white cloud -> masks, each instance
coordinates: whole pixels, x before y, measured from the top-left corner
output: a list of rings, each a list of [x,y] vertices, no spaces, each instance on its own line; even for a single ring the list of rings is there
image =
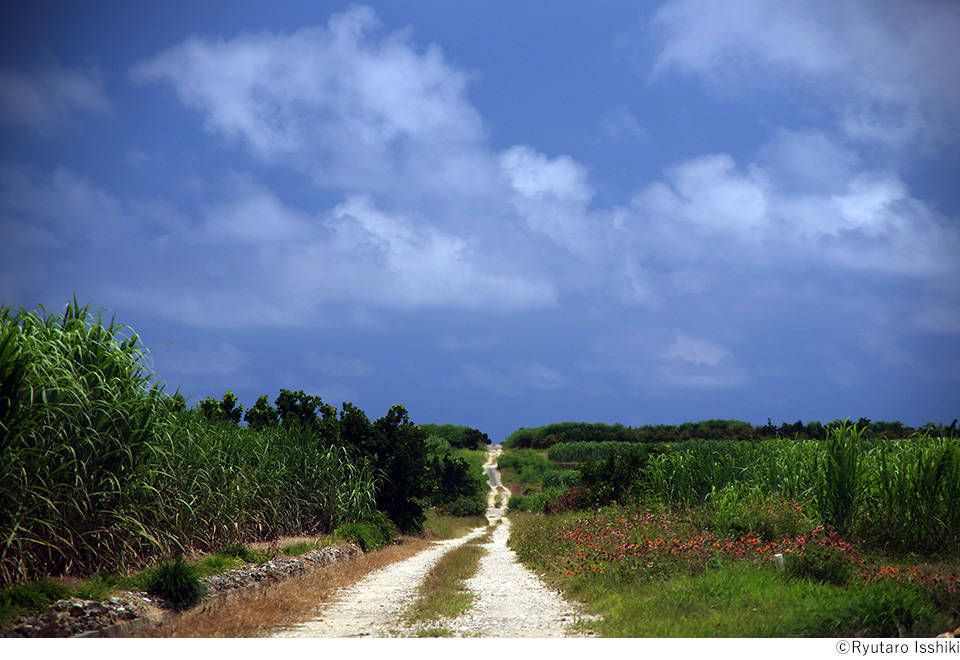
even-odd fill
[[[205,211],[205,229],[211,242],[227,238],[250,244],[294,244],[304,241],[316,232],[312,230],[320,221],[283,203],[270,189],[251,181],[246,177],[234,176],[227,186],[227,199],[209,206]]]
[[[736,0],[720,3],[697,0],[671,0],[658,11],[652,22],[664,42],[654,68],[660,73],[670,68],[703,76],[715,92],[731,96],[741,89],[762,86],[777,90],[789,85],[802,88],[825,100],[837,114],[838,123],[852,136],[897,146],[932,137],[954,140],[960,116],[960,89],[955,82],[960,76],[960,54],[955,43],[960,30],[960,4],[938,0],[916,0],[905,4],[897,0],[859,1],[767,2],[763,0]]]
[[[719,232],[735,234],[745,239],[756,239],[768,223],[769,211],[768,204],[769,200],[768,185],[759,169],[752,166],[743,172],[738,171],[732,158],[725,154],[715,154],[692,159],[666,172],[667,183],[655,183],[642,193],[636,201],[649,215],[672,218],[706,234]]]
[[[656,252],[647,246],[645,254],[667,265],[671,256],[682,261],[670,270],[695,263],[741,263],[745,260],[757,267],[775,267],[775,254],[814,263],[823,262],[849,269],[920,275],[956,273],[959,264],[953,256],[960,247],[960,233],[952,222],[912,196],[904,181],[893,171],[864,169],[852,154],[817,132],[792,133],[780,131],[760,152],[759,160],[739,167],[730,155],[716,154],[688,160],[666,171],[663,181],[655,182],[637,194],[632,205],[637,216],[623,226],[647,240],[634,243],[656,244]]]
[[[484,137],[481,117],[465,97],[468,75],[447,64],[438,46],[418,50],[405,30],[383,35],[376,15],[368,7],[357,7],[331,17],[326,26],[303,28],[288,34],[244,34],[230,40],[192,38],[133,68],[134,80],[171,84],[181,102],[203,114],[206,130],[242,145],[261,160],[310,170],[321,185],[373,191],[390,191],[394,196],[427,190],[442,197],[454,185],[462,196],[497,185],[495,162],[480,146]]]
[[[312,282],[324,289],[327,295],[336,295],[320,279],[326,280],[331,269],[337,273],[336,285],[348,295],[357,294],[359,298],[387,306],[446,306],[450,307],[514,309],[554,304],[555,292],[550,284],[521,276],[491,272],[491,266],[475,253],[470,243],[460,237],[378,210],[369,197],[351,196],[333,210],[328,224],[336,238],[328,244],[318,244],[293,256],[292,272],[296,281]]]
[[[615,106],[603,115],[600,122],[601,130],[613,138],[646,141],[649,137],[648,133],[625,105],[620,104]]]
[[[514,208],[524,218],[529,229],[548,237],[558,245],[573,253],[588,256],[595,248],[596,236],[586,209],[593,196],[586,170],[569,156],[558,156],[552,160],[529,146],[514,146],[500,155],[500,164],[505,178],[513,192],[511,197]]]
[[[22,126],[43,135],[53,135],[71,123],[78,114],[109,114],[112,110],[112,105],[104,90],[102,76],[97,69],[71,69],[54,63],[28,73],[9,67],[0,67],[0,120],[15,126]]]
[[[12,163],[6,163],[0,169],[0,204],[10,212],[40,224],[53,225],[68,237],[108,231],[123,223],[124,210],[118,199],[86,178],[78,175],[68,168],[57,166],[49,177],[34,170]]]

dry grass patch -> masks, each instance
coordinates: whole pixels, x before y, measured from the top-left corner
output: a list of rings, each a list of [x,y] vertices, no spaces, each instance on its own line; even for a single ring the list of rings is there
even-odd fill
[[[233,638],[266,636],[279,627],[291,626],[315,617],[318,606],[324,603],[339,589],[357,583],[369,573],[396,562],[404,560],[427,548],[430,543],[424,539],[405,537],[402,544],[389,546],[353,559],[321,568],[307,575],[292,577],[263,589],[235,594],[225,601],[197,607],[181,614],[172,616],[155,628],[138,635],[144,637],[203,638]]]
[[[476,596],[465,587],[465,580],[473,576],[478,570],[480,560],[486,553],[486,549],[469,543],[465,544],[446,553],[427,574],[418,590],[418,599],[407,608],[404,618],[411,624],[426,621],[433,621],[444,618],[455,618],[470,609]]]

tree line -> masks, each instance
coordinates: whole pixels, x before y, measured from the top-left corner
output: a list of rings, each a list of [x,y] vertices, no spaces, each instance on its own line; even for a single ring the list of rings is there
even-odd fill
[[[767,424],[759,426],[740,420],[709,420],[672,425],[647,425],[632,427],[616,424],[573,422],[555,423],[533,428],[520,428],[509,435],[503,444],[509,448],[546,449],[561,443],[601,442],[648,443],[673,443],[694,440],[723,441],[752,441],[785,437],[803,440],[824,440],[832,430],[851,422],[847,420],[837,420],[824,424],[819,421],[774,424],[768,419]],[[879,437],[890,439],[908,438],[919,433],[927,433],[940,437],[960,437],[956,419],[949,425],[928,423],[918,428],[912,428],[898,421],[874,421],[861,417],[855,424],[868,438]]]

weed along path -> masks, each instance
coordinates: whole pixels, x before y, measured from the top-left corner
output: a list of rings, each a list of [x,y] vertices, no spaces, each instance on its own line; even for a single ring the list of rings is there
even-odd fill
[[[582,615],[578,608],[544,586],[538,577],[521,565],[507,544],[511,522],[504,515],[509,492],[501,483],[496,464],[501,447],[492,446],[487,448],[487,460],[484,466],[490,486],[487,515],[490,527],[473,529],[468,535],[457,539],[435,542],[431,547],[409,559],[383,568],[354,585],[343,590],[319,611],[315,619],[274,633],[273,637],[409,637],[422,635],[424,631],[442,631],[446,636],[527,638],[581,636],[569,628]],[[486,551],[474,576],[467,579],[464,586],[474,597],[472,608],[456,618],[409,625],[404,622],[404,609],[417,598],[418,587],[432,567],[447,553],[475,539],[487,541],[481,545]]]

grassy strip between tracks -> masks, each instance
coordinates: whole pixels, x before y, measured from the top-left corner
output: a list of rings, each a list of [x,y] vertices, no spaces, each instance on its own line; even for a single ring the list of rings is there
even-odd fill
[[[418,599],[407,608],[404,618],[407,625],[412,625],[456,618],[471,608],[476,596],[466,588],[465,581],[476,574],[482,557],[486,554],[486,549],[479,545],[489,540],[491,531],[446,553],[428,573],[418,589]],[[443,627],[424,629],[422,636],[451,636],[450,632]]]

